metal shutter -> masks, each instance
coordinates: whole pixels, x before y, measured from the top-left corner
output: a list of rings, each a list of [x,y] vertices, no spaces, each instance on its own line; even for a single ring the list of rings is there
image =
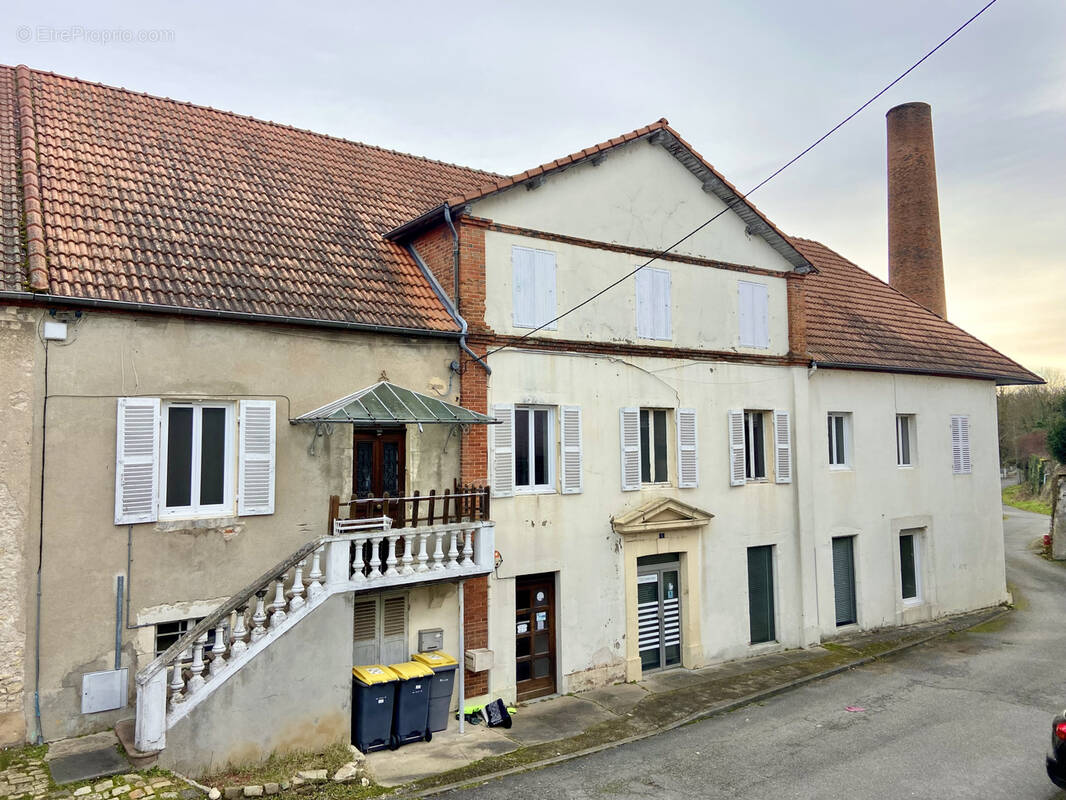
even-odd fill
[[[835,610],[837,626],[853,623],[857,622],[854,565],[854,537],[838,537],[832,539]]]

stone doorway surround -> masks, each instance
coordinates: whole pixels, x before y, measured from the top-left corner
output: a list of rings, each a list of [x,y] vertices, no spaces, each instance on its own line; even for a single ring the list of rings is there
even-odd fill
[[[637,599],[638,557],[676,552],[680,563],[682,643],[682,667],[696,668],[702,663],[701,618],[701,595],[702,531],[714,515],[670,497],[659,497],[611,518],[612,528],[623,540],[626,611],[626,681],[639,681],[643,677],[638,646]]]

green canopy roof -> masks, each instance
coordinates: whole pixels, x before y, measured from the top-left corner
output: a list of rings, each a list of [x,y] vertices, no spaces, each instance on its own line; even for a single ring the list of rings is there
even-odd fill
[[[340,422],[358,425],[405,424],[423,423],[476,424],[496,424],[496,419],[432,397],[382,381],[360,391],[302,415],[291,421],[298,423]]]

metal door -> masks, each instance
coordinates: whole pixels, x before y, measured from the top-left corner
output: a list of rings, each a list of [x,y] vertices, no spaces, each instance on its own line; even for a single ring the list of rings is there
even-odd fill
[[[677,561],[640,564],[646,559],[639,559],[638,565],[637,607],[638,621],[638,647],[643,671],[649,671],[681,664],[681,643],[679,565]]]

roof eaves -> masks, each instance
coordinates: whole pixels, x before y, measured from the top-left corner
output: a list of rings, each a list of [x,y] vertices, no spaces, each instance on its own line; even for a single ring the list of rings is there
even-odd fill
[[[812,356],[811,365],[821,369],[839,369],[924,375],[969,379],[994,380],[997,385],[1030,385],[1045,384],[1045,380],[1019,365],[1020,373],[1008,374],[995,370],[982,371],[939,369],[916,367],[907,367],[895,365],[880,365],[824,360]]]

